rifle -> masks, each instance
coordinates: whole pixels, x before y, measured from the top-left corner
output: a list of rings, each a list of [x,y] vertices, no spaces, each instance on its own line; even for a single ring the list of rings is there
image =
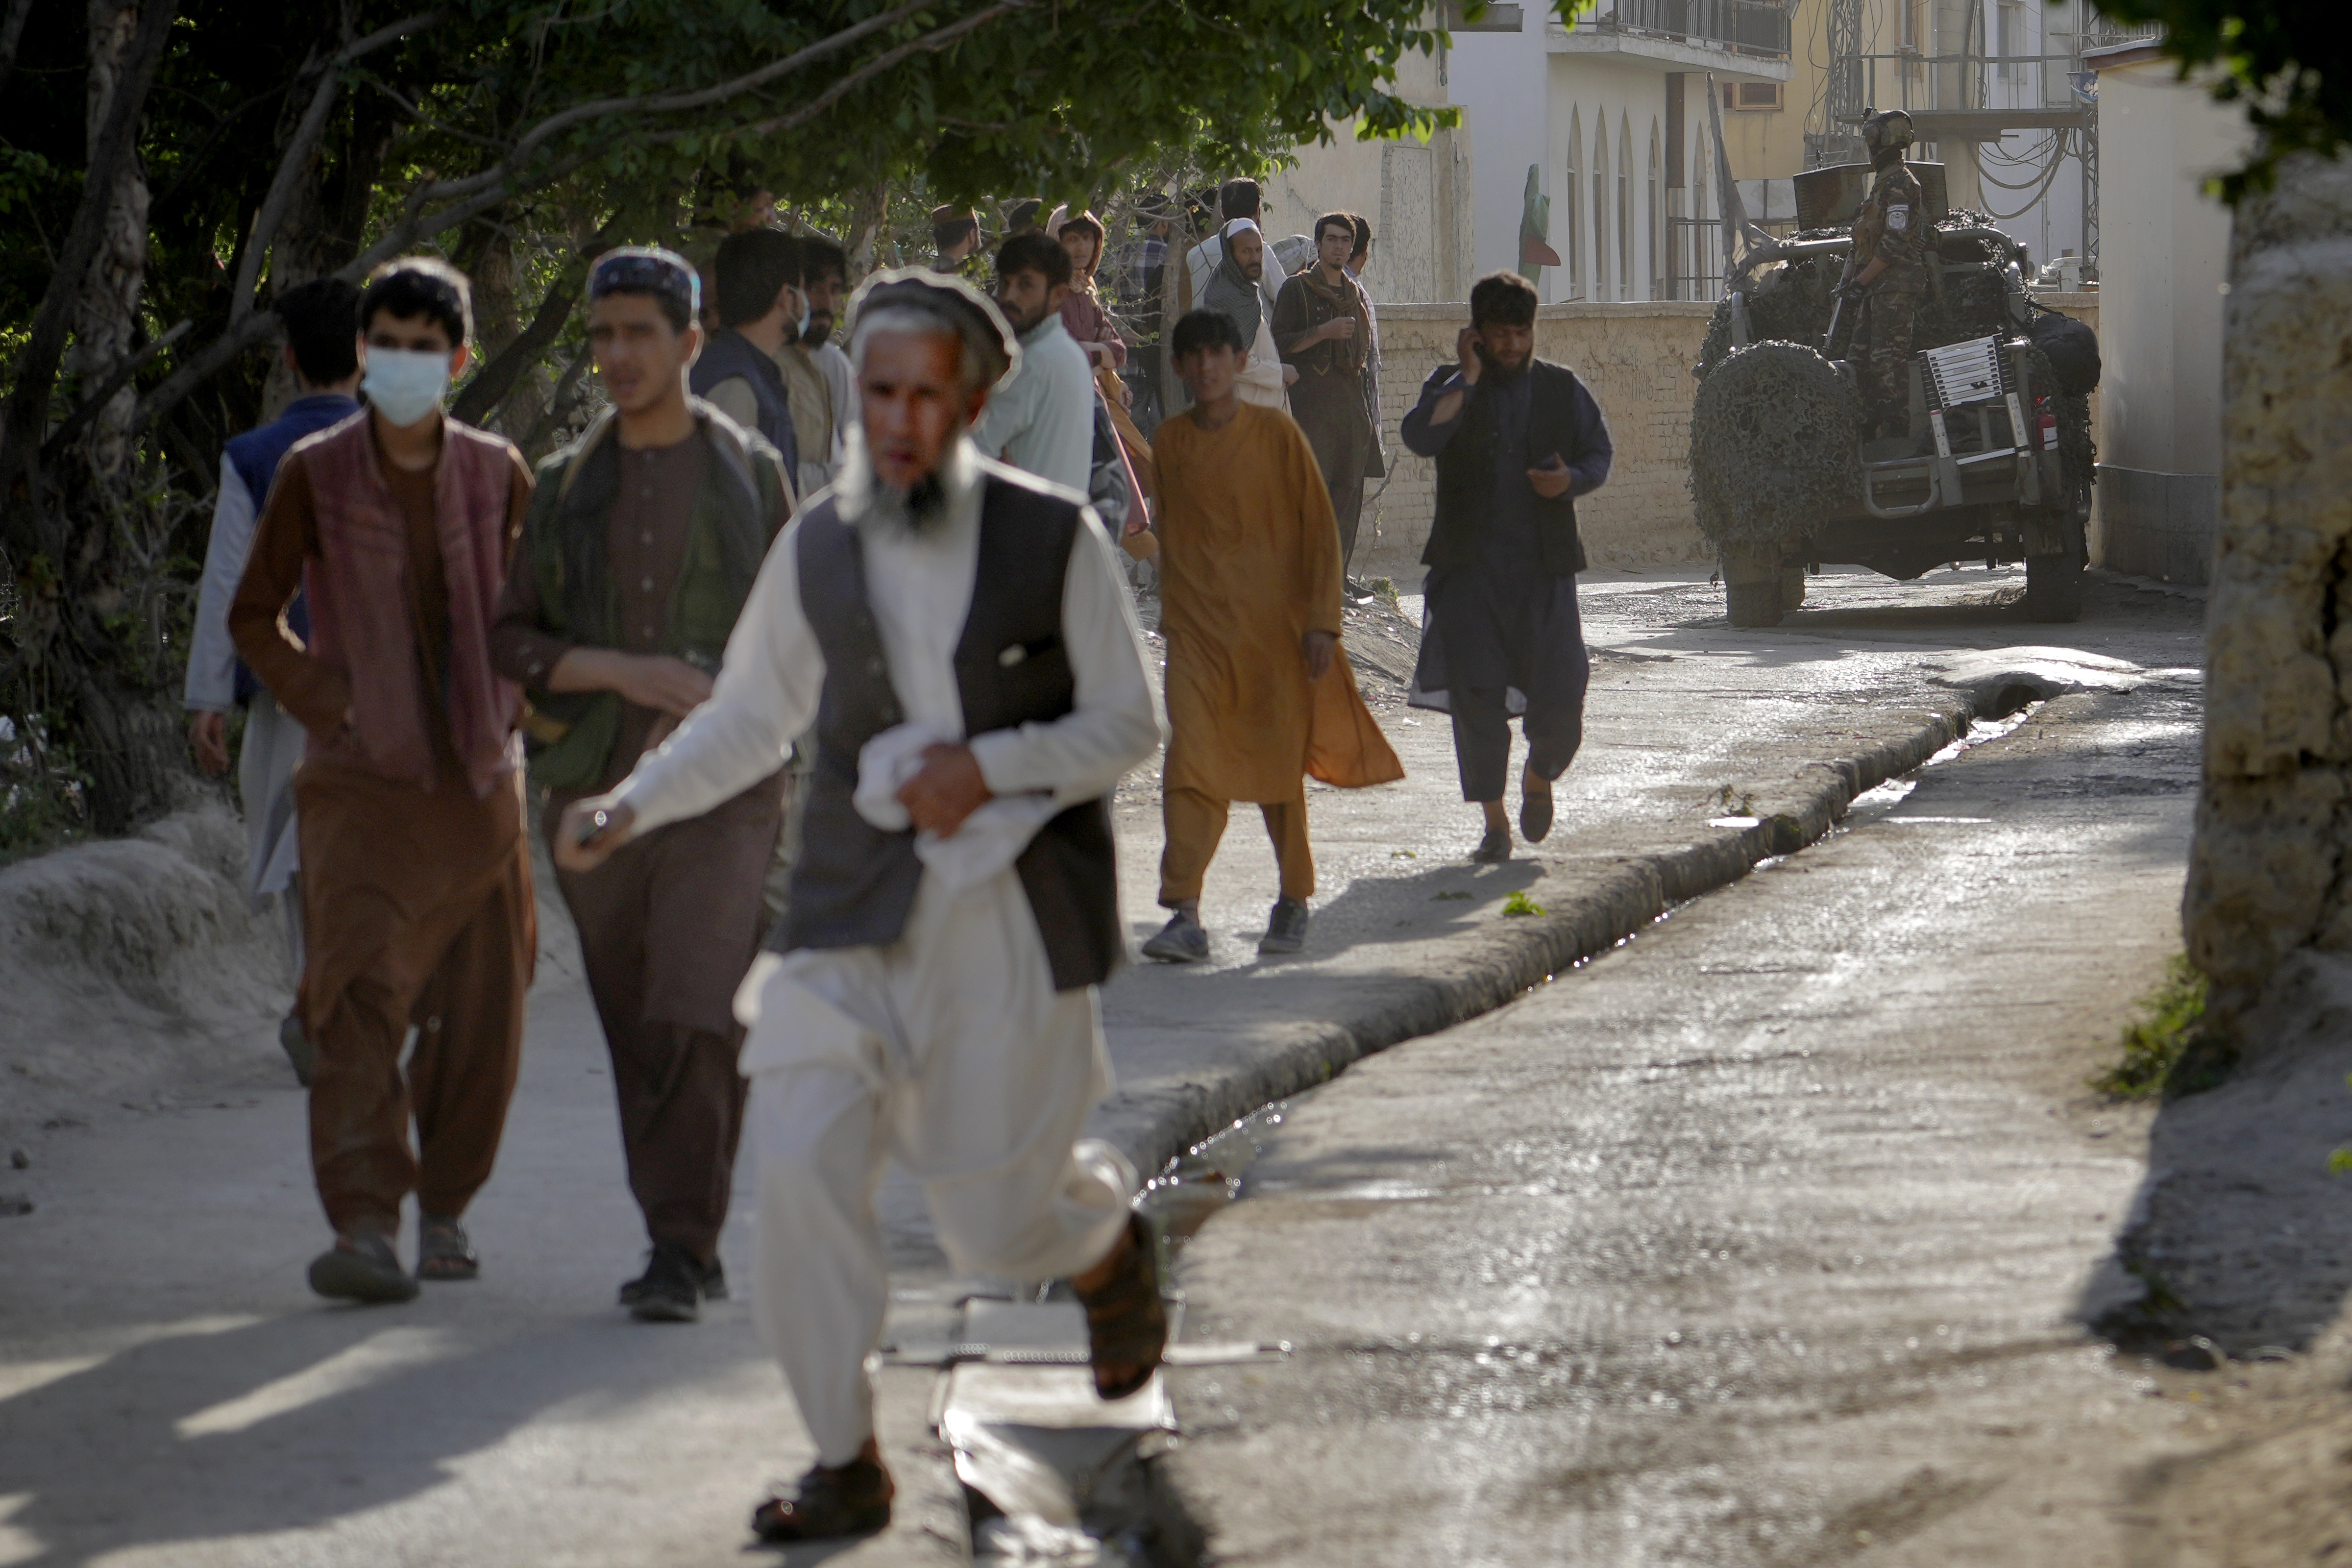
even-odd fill
[[[1853,251],[1850,247],[1833,297],[1832,313],[1822,342],[1822,353],[1825,358],[1834,356],[1833,344],[1846,299],[1845,291],[1855,272],[1855,258]]]

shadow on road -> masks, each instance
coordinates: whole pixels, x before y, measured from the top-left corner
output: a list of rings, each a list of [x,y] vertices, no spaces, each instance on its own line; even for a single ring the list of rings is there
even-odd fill
[[[2337,1318],[2352,1292],[2352,1177],[2332,1174],[2331,1155],[2352,1142],[2352,964],[2305,952],[2291,958],[2267,1005],[2246,1019],[2238,1035],[2244,1057],[2220,1087],[2166,1102],[2151,1131],[2147,1175],[2111,1254],[2083,1297],[2081,1314],[2095,1330],[2132,1348],[2162,1350],[2200,1335],[2235,1359],[2305,1352]],[[2200,1360],[2194,1347],[2173,1352]]]
[[[0,1473],[8,1490],[27,1495],[4,1528],[41,1549],[16,1561],[47,1568],[87,1563],[133,1549],[320,1529],[462,1481],[457,1461],[494,1446],[548,1408],[575,1401],[607,1419],[637,1402],[714,1375],[709,1341],[697,1352],[681,1334],[661,1342],[614,1317],[510,1324],[490,1334],[434,1311],[430,1296],[416,1310],[320,1310],[219,1331],[170,1333],[0,1403]],[[117,1413],[114,1423],[92,1423],[93,1409]]]

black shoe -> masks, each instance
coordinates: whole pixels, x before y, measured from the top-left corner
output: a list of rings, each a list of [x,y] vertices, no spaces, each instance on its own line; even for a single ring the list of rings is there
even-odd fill
[[[390,1239],[378,1232],[339,1237],[334,1247],[311,1262],[308,1279],[313,1290],[323,1297],[370,1303],[403,1302],[415,1299],[421,1289],[416,1280],[401,1268]]]
[[[310,1085],[315,1063],[315,1049],[305,1030],[299,1014],[291,1012],[281,1022],[278,1032],[279,1042],[291,1065],[299,1085],[307,1089]]]
[[[1522,837],[1530,843],[1539,843],[1548,836],[1553,822],[1553,795],[1549,781],[1534,780],[1522,776],[1522,807],[1519,819]],[[1540,789],[1531,788],[1530,784],[1540,784]]]
[[[622,1300],[635,1319],[644,1321],[687,1322],[698,1321],[702,1297],[703,1267],[682,1247],[667,1242],[655,1245],[644,1275],[622,1287]]]
[[[724,1301],[730,1300],[730,1289],[722,1260],[716,1257],[700,1274],[701,1295],[705,1301]],[[638,1299],[651,1272],[650,1260],[646,1274],[623,1283],[617,1293],[618,1305],[633,1306]]]
[[[1147,958],[1164,963],[1196,963],[1208,959],[1210,949],[1209,936],[1197,920],[1181,910],[1177,910],[1161,931],[1143,943],[1142,952]]]
[[[895,1488],[870,1442],[866,1451],[847,1465],[831,1468],[814,1465],[787,1491],[778,1490],[756,1507],[750,1524],[754,1533],[763,1543],[782,1544],[875,1533],[888,1525]]]
[[[1258,945],[1260,954],[1296,952],[1302,950],[1309,921],[1309,913],[1305,901],[1285,898],[1278,900],[1271,910],[1268,928]]]
[[[1489,828],[1470,856],[1472,862],[1479,864],[1499,864],[1508,861],[1511,852],[1511,839],[1507,828]]]

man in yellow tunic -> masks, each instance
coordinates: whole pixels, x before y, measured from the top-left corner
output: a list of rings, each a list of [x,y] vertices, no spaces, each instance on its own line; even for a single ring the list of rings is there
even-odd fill
[[[1154,449],[1160,489],[1161,630],[1167,640],[1166,700],[1171,733],[1162,779],[1165,836],[1160,902],[1173,912],[1166,927],[1143,946],[1146,956],[1167,962],[1199,962],[1210,949],[1197,910],[1203,879],[1234,800],[1259,804],[1275,849],[1281,884],[1260,952],[1294,952],[1303,946],[1315,878],[1306,821],[1305,776],[1346,788],[1400,780],[1404,772],[1363,702],[1340,647],[1342,566],[1330,498],[1312,447],[1286,413],[1241,402],[1236,386],[1249,347],[1229,316],[1200,310],[1179,321],[1171,338],[1174,363],[1194,397],[1192,408],[1158,427]]]

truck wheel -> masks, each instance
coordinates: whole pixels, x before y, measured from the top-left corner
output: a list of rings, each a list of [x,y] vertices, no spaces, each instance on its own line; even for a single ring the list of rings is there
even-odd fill
[[[2079,555],[2072,552],[2031,555],[2027,562],[2026,615],[2029,620],[2039,623],[2066,623],[2079,620],[2083,608],[2083,568]]]
[[[1777,573],[1773,576],[1753,580],[1725,579],[1727,618],[1730,626],[1740,628],[1757,628],[1778,626],[1783,615],[1780,581]]]

